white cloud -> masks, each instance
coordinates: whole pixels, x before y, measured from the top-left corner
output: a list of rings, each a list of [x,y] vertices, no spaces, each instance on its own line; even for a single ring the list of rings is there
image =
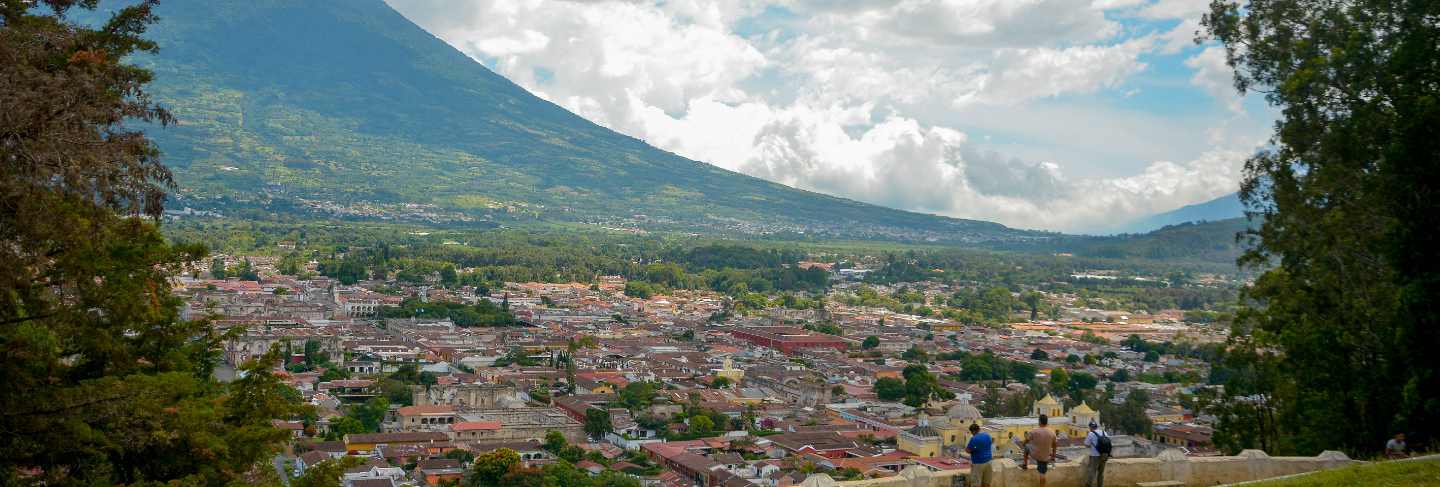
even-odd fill
[[[1140,91],[1126,83],[1148,70],[1142,55],[1180,53],[1180,32],[1194,27],[1195,2],[1128,0],[753,0],[726,2],[679,0],[662,2],[530,0],[505,1],[387,0],[401,13],[518,84],[593,121],[686,156],[789,185],[898,208],[997,221],[1014,226],[1066,230],[1087,229],[1212,198],[1234,190],[1241,151],[1223,129],[1210,150],[1184,163],[1124,159],[1129,170],[1107,175],[1077,172],[1068,157],[1037,156],[1010,143],[1005,154],[976,142],[956,126],[993,127],[1056,146],[1052,153],[1079,150],[1096,157],[1171,154],[1188,122],[1150,119],[1096,103],[1084,112],[1035,105],[1044,101],[1110,91],[1120,100]],[[1186,62],[1196,73],[1191,83],[1218,97],[1217,72],[1208,49]],[[1184,18],[1175,28],[1133,33],[1109,16]],[[770,18],[766,11],[787,8],[792,17]]]
[[[1187,48],[1195,46],[1195,40],[1201,29],[1199,18],[1188,18],[1183,20],[1174,27],[1157,37],[1161,47],[1157,51],[1163,54],[1175,54]]]
[[[756,137],[758,151],[739,170],[803,189],[846,195],[868,202],[956,216],[991,219],[1008,225],[1078,231],[1112,226],[1142,216],[1173,209],[1176,201],[1205,201],[1233,191],[1246,150],[1214,150],[1188,162],[1153,162],[1137,175],[1119,178],[1068,178],[1055,163],[1024,161],[977,149],[962,132],[940,127],[926,127],[909,119],[891,117],[852,138],[841,128],[853,114],[833,110],[813,111],[792,109],[761,129]]]
[[[1233,113],[1243,113],[1242,98],[1234,87],[1234,70],[1226,64],[1226,54],[1224,48],[1211,46],[1185,61],[1186,66],[1196,70],[1190,82],[1200,88],[1220,102]]]
[[[995,54],[996,60],[984,82],[983,99],[990,102],[1018,101],[1036,97],[1053,96],[1069,93],[1090,93],[1102,88],[1113,87],[1145,68],[1145,64],[1138,61],[1138,56],[1151,45],[1148,39],[1138,39],[1113,46],[1080,46],[1063,49],[1040,48],[1000,50]]]
[[[1143,17],[1155,19],[1176,19],[1197,18],[1209,10],[1210,0],[1159,0],[1140,9],[1139,13]]]

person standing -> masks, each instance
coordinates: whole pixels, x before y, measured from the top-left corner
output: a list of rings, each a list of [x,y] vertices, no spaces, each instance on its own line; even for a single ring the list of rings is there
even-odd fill
[[[966,446],[966,451],[970,455],[971,465],[970,480],[965,485],[969,486],[990,487],[993,475],[991,462],[993,450],[993,439],[988,433],[982,432],[978,424],[971,424],[969,430],[972,435]]]
[[[1026,444],[1028,448],[1030,458],[1034,459],[1036,463],[1036,471],[1040,475],[1038,485],[1042,487],[1046,485],[1046,475],[1049,467],[1055,460],[1058,448],[1056,435],[1054,431],[1048,428],[1048,416],[1041,413],[1038,417],[1038,427],[1026,433]]]
[[[1089,449],[1085,467],[1086,476],[1084,487],[1104,487],[1104,470],[1111,453],[1111,446],[1108,436],[1100,430],[1097,422],[1091,421],[1088,426],[1090,430],[1087,434],[1083,444]]]

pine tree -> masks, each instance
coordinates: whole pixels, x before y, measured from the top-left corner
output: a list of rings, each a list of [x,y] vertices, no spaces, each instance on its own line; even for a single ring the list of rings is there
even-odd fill
[[[122,60],[157,48],[141,35],[155,19],[153,0],[118,9],[98,27],[85,27],[65,17],[72,8],[95,9],[96,0],[0,0],[0,219],[0,385],[0,484],[20,484],[19,471],[34,472],[24,483],[57,485],[168,482],[215,485],[242,482],[287,436],[269,422],[296,413],[292,398],[269,370],[279,362],[279,348],[242,368],[250,375],[226,386],[210,378],[223,339],[207,322],[180,320],[179,300],[170,294],[168,276],[185,263],[204,259],[203,247],[167,244],[155,228],[172,178],[151,141],[136,126],[170,124],[171,114],[153,103],[144,89],[152,74]]]

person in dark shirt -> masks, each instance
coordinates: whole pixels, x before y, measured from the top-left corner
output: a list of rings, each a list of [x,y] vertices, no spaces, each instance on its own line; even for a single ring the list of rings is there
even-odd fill
[[[991,461],[993,450],[993,440],[988,433],[981,432],[979,424],[972,424],[969,428],[972,436],[967,444],[966,449],[972,463],[970,478],[966,485],[972,486],[989,487],[993,476]]]

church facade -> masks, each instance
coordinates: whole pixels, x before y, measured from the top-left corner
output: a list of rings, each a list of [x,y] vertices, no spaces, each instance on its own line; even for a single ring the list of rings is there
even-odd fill
[[[979,410],[965,401],[951,407],[944,416],[932,418],[922,412],[916,426],[902,431],[897,436],[897,448],[922,457],[956,456],[962,453],[971,436],[969,429],[970,424],[980,424],[982,429],[992,437],[996,455],[1009,455],[1019,451],[1018,446],[1026,431],[1038,428],[1038,416],[1043,413],[1048,417],[1049,426],[1060,438],[1084,436],[1088,430],[1088,424],[1092,421],[1100,423],[1100,414],[1084,403],[1068,410],[1053,396],[1048,394],[1032,405],[1030,416],[1018,417],[983,418]]]

